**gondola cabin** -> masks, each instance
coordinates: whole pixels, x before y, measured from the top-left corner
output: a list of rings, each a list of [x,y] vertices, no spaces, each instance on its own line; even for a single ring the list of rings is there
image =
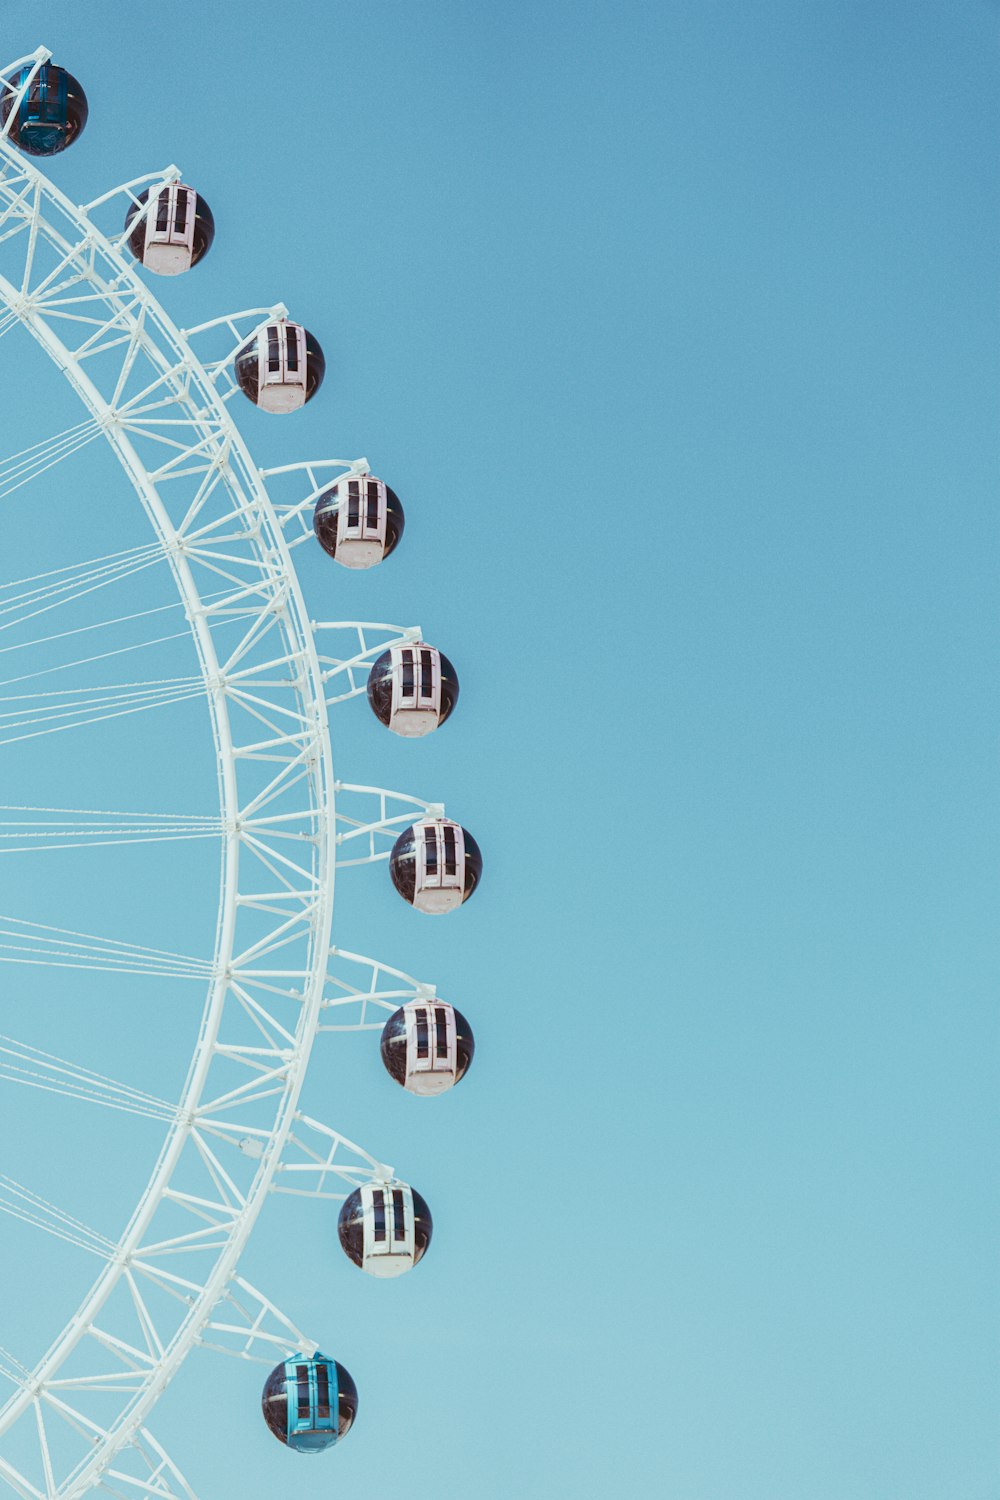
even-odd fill
[[[238,354],[235,363],[235,376],[240,389],[260,409],[270,413],[284,414],[301,408],[318,390],[325,373],[325,359],[316,338],[300,325],[284,319],[267,324]]]
[[[399,499],[392,489],[373,474],[353,476],[339,481],[319,497],[314,511],[313,524],[315,534],[323,549],[340,564],[351,569],[366,569],[376,565],[391,554],[403,533],[405,518]]]
[[[338,1218],[338,1235],[343,1249],[353,1263],[370,1275],[380,1278],[394,1278],[410,1270],[423,1256],[430,1242],[433,1226],[429,1209],[423,1197],[406,1184],[395,1181],[385,1183],[376,1181],[355,1189],[344,1202]]]
[[[437,649],[421,641],[392,647],[377,658],[370,671],[367,689],[369,703],[377,718],[394,733],[403,737],[422,737],[446,722],[459,696],[459,684],[456,672],[450,661]]]
[[[390,874],[397,891],[416,909],[428,914],[441,914],[451,911],[468,899],[482,879],[482,856],[475,839],[460,825],[448,819],[427,819],[413,825],[398,838],[390,856]]]
[[[419,1097],[433,1097],[447,1091],[463,1078],[472,1062],[475,1046],[472,1030],[464,1016],[453,1006],[436,998],[408,1002],[394,1012],[386,1023],[381,1035],[380,1052],[386,1071],[407,1091]]]
[[[201,261],[213,242],[215,230],[213,215],[204,199],[186,184],[173,183],[161,189],[152,208],[143,215],[143,209],[149,200],[149,189],[140,194],[126,216],[125,229],[136,223],[128,239],[129,250],[145,268],[159,275],[179,275]]]
[[[268,1428],[279,1441],[301,1453],[317,1453],[329,1448],[345,1436],[352,1426],[358,1406],[357,1389],[349,1373],[336,1361],[317,1351],[313,1356],[294,1355],[274,1368],[266,1381],[262,1394],[262,1410]]]
[[[9,134],[13,143],[29,155],[52,156],[64,150],[77,139],[86,125],[89,109],[85,93],[77,80],[63,68],[47,62],[38,67],[19,104],[16,96],[28,80],[33,65],[26,65],[5,81],[0,110],[0,119],[5,126],[13,112],[17,111]]]

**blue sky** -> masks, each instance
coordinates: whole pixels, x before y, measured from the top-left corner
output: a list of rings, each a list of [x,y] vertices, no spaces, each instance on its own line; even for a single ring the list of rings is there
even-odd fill
[[[369,1283],[341,1255],[321,1205],[270,1206],[249,1253],[247,1271],[353,1371],[363,1405],[351,1440],[307,1469],[270,1439],[258,1414],[258,1371],[199,1353],[166,1398],[156,1428],[203,1500],[316,1482],[345,1493],[403,1465],[410,1497],[662,1494],[673,1500],[983,1500],[996,1495],[995,898],[997,7],[983,0],[478,4],[328,3],[0,5],[11,56],[44,41],[87,87],[88,132],[51,172],[75,201],[174,160],[213,206],[218,239],[205,265],[160,293],[179,325],[282,298],[324,343],[328,382],[308,411],[280,422],[245,409],[240,424],[261,465],[362,452],[403,497],[408,527],[398,555],[374,574],[350,576],[307,547],[295,554],[316,616],[418,621],[458,666],[463,694],[452,723],[424,743],[392,742],[360,702],[336,711],[338,774],[444,799],[482,844],[487,876],[473,903],[443,923],[406,911],[380,868],[339,884],[335,940],[438,983],[476,1028],[475,1070],[453,1096],[422,1106],[389,1086],[365,1038],[330,1039],[310,1081],[313,1110],[393,1163],[431,1202],[437,1233],[426,1263],[398,1285]],[[3,870],[4,909],[95,929],[111,903],[121,935],[194,952],[211,945],[214,870],[180,844],[142,887],[132,851],[88,875]],[[19,974],[5,1030],[78,1047],[139,1082],[184,1056],[198,1018],[168,992],[58,994]],[[72,1126],[41,1117],[3,1171],[67,1195],[92,1224],[115,1227],[144,1168],[113,1118]],[[203,726],[182,716],[156,737],[75,739],[73,786],[96,797],[113,755],[122,805],[213,810]],[[145,535],[109,460],[93,453],[74,477],[71,536],[95,555]],[[73,419],[53,372],[25,352],[26,382],[9,392],[7,447]],[[30,1357],[50,1334],[45,1249],[4,1343]],[[45,542],[26,490],[11,516],[12,577]],[[9,784],[55,805],[58,765],[14,754]],[[34,1254],[12,1231],[7,1256]]]

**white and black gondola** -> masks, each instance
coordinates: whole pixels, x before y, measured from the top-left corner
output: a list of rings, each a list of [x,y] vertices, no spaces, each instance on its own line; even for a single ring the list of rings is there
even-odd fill
[[[128,238],[129,248],[134,257],[148,270],[161,275],[181,274],[199,263],[211,248],[215,232],[214,218],[207,203],[193,188],[179,182],[167,185],[159,191],[154,205],[143,216],[142,211],[149,199],[149,190],[142,192],[126,216],[125,229],[135,224]]]
[[[464,1077],[473,1059],[475,1046],[472,1030],[464,1016],[453,1005],[435,998],[408,1002],[394,1012],[386,1023],[381,1034],[380,1051],[384,1066],[392,1078],[409,1092],[419,1097],[434,1097],[450,1089]]]
[[[284,318],[267,324],[238,353],[235,360],[235,377],[240,389],[261,410],[275,414],[285,414],[301,408],[319,389],[325,374],[325,359],[317,339],[302,326]]]
[[[403,508],[395,492],[376,476],[369,474],[345,478],[322,493],[316,503],[313,519],[314,532],[322,548],[340,564],[351,569],[366,569],[378,564],[391,554],[401,538],[405,523]]]
[[[399,894],[413,907],[426,914],[442,914],[452,911],[470,897],[482,879],[482,855],[474,837],[459,824],[448,819],[423,819],[408,828],[395,842],[389,861],[391,878]]]
[[[368,701],[377,718],[396,735],[408,738],[424,736],[443,724],[452,713],[459,696],[459,681],[453,665],[439,650],[422,641],[391,647],[377,658],[370,671],[367,687]]]
[[[357,1187],[344,1201],[338,1219],[338,1234],[342,1248],[351,1261],[368,1274],[381,1279],[394,1278],[412,1269],[422,1258],[430,1243],[433,1227],[430,1211],[424,1198],[408,1185],[395,1180],[376,1181]]]

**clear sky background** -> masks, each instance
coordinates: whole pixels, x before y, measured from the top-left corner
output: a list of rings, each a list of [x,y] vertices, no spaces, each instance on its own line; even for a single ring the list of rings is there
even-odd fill
[[[431,1202],[437,1233],[426,1263],[398,1284],[370,1283],[341,1256],[329,1207],[275,1199],[255,1234],[245,1270],[358,1379],[362,1409],[349,1442],[308,1465],[273,1442],[260,1418],[258,1369],[196,1353],[153,1424],[203,1500],[380,1492],[391,1474],[408,1498],[660,1495],[690,1500],[996,1500],[996,893],[997,5],[978,0],[681,0],[506,4],[309,1],[165,4],[0,2],[5,54],[47,44],[87,87],[91,124],[51,174],[77,202],[174,160],[211,203],[219,232],[205,266],[156,290],[181,326],[281,298],[322,340],[330,366],[323,393],[298,417],[237,416],[260,464],[365,453],[407,506],[406,538],[385,568],[353,577],[309,547],[295,553],[315,616],[418,622],[458,665],[463,695],[453,723],[418,745],[393,741],[357,701],[335,713],[337,773],[445,800],[483,845],[487,877],[471,905],[441,923],[407,911],[379,866],[339,882],[334,939],[437,983],[473,1022],[479,1048],[470,1078],[448,1098],[421,1105],[388,1082],[371,1037],[326,1038],[309,1082],[309,1108],[395,1165]],[[215,865],[193,846],[176,845],[141,883],[137,855],[2,871],[3,910],[185,951],[211,952]],[[12,983],[3,1027],[153,1088],[190,1053],[201,998],[55,984],[26,970]],[[72,768],[18,752],[5,762],[10,799],[61,804],[63,770],[80,799],[115,784],[121,806],[212,812],[215,785],[203,715],[72,738]],[[26,1130],[6,1091],[3,1168],[116,1234],[154,1149],[118,1121],[36,1113]],[[4,537],[11,577],[60,562],[144,540],[143,522],[109,460],[90,451],[67,488],[22,491]],[[3,1229],[7,1289],[24,1286],[0,1342],[35,1358],[69,1289],[43,1246]],[[21,380],[5,343],[5,453],[74,419],[54,372],[28,351]]]

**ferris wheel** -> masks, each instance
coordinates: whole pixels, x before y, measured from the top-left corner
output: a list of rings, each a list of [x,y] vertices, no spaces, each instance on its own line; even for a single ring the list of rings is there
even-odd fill
[[[366,570],[390,555],[404,533],[403,505],[365,460],[324,459],[258,470],[233,420],[230,405],[246,399],[270,414],[294,413],[320,390],[325,364],[319,342],[280,305],[216,317],[182,333],[159,304],[145,275],[183,274],[210,252],[215,228],[208,203],[172,166],[121,185],[78,208],[39,169],[37,161],[66,149],[84,129],[89,108],[81,85],[42,48],[3,67],[0,100],[0,338],[21,329],[61,373],[82,409],[79,419],[0,462],[0,499],[39,481],[102,437],[134,492],[145,540],[0,585],[0,628],[24,655],[0,706],[0,742],[40,756],[52,737],[106,723],[163,725],[162,708],[208,705],[219,805],[212,815],[27,804],[0,808],[0,853],[204,842],[219,855],[219,896],[212,954],[206,958],[51,922],[52,912],[0,916],[0,959],[54,973],[117,975],[203,991],[182,1088],[173,1100],[27,1040],[0,1035],[0,1074],[7,1083],[144,1122],[159,1133],[155,1161],[117,1239],[15,1178],[0,1175],[0,1211],[101,1264],[82,1297],[37,1363],[0,1350],[0,1372],[10,1391],[0,1410],[0,1479],[25,1500],[71,1500],[96,1487],[119,1496],[193,1497],[193,1491],[148,1426],[158,1400],[197,1346],[266,1366],[261,1417],[279,1441],[301,1453],[319,1453],[347,1435],[359,1404],[347,1353],[303,1332],[239,1270],[262,1205],[276,1192],[340,1201],[338,1236],[348,1258],[372,1277],[394,1277],[416,1266],[431,1241],[431,1213],[421,1194],[377,1158],[302,1107],[302,1089],[316,1037],[327,1030],[377,1032],[385,1071],[411,1095],[438,1096],[464,1077],[475,1048],[469,1022],[431,986],[379,961],[331,945],[335,872],[385,861],[397,892],[419,912],[444,915],[467,901],[482,878],[482,857],[473,835],[435,802],[333,776],[329,709],[364,693],[377,719],[396,736],[423,736],[446,721],[459,698],[454,666],[412,626],[310,620],[292,557],[298,545],[320,547],[334,565]],[[198,669],[178,678],[142,669],[182,638]],[[156,577],[167,583],[138,609],[134,590]]]

